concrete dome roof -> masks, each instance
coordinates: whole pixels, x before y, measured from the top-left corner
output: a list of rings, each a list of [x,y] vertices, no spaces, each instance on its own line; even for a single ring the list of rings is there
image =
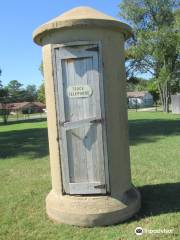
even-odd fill
[[[59,29],[71,28],[81,26],[81,27],[86,26],[105,28],[109,29],[113,29],[117,31],[123,32],[125,36],[125,39],[127,39],[132,35],[131,28],[126,24],[119,21],[114,18],[96,10],[92,8],[88,7],[78,7],[70,10],[44,24],[35,30],[33,34],[33,39],[37,44],[42,45],[41,43],[41,39],[45,36],[47,32],[52,31]]]

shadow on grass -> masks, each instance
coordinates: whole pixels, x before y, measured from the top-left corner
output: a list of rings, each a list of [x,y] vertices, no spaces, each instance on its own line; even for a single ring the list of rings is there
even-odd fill
[[[129,120],[129,133],[130,145],[136,145],[136,144],[145,142],[146,143],[150,143],[156,141],[160,138],[164,136],[179,135],[180,135],[180,120],[168,120],[156,119],[152,120],[146,119],[141,119],[139,120]]]
[[[139,188],[140,194],[141,192],[142,204],[141,209],[139,213],[137,214],[135,218],[138,219],[144,218],[146,217],[169,213],[180,212],[180,201],[179,203],[180,195],[180,183],[163,183],[165,184],[150,185],[146,185]]]
[[[33,159],[42,157],[47,156],[49,151],[48,148],[48,142],[47,129],[45,128],[34,128],[36,129],[31,129],[15,130],[11,131],[3,132],[0,133],[0,159],[2,160],[7,158],[25,155],[27,160],[29,158]]]

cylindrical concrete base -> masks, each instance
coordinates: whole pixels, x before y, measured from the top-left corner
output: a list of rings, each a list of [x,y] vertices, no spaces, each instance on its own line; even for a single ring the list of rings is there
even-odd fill
[[[55,192],[51,191],[48,195],[46,199],[46,208],[49,218],[59,223],[63,223],[73,225],[88,227],[99,226],[103,226],[115,224],[123,221],[129,218],[135,214],[139,210],[140,206],[140,194],[134,187],[125,193],[123,197],[101,196],[81,196],[57,195]]]

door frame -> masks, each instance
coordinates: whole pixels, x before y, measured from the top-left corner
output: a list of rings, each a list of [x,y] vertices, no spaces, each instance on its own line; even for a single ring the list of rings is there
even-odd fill
[[[53,81],[55,96],[56,118],[57,130],[58,140],[57,138],[59,151],[61,169],[61,180],[63,192],[63,194],[70,194],[65,192],[64,184],[68,190],[69,188],[70,179],[67,179],[68,173],[66,172],[70,170],[65,167],[62,160],[61,161],[62,147],[62,142],[63,134],[64,134],[60,129],[60,124],[59,115],[61,111],[58,106],[59,99],[58,94],[58,84],[57,77],[56,60],[55,49],[57,49],[65,47],[73,47],[91,45],[97,45],[99,50],[98,52],[99,74],[99,83],[100,99],[101,113],[102,117],[105,121],[102,125],[102,134],[103,144],[104,164],[105,174],[106,192],[105,196],[106,195],[111,192],[110,191],[110,187],[109,166],[108,156],[107,139],[107,124],[106,120],[105,103],[103,75],[103,69],[104,63],[103,65],[102,50],[102,42],[100,41],[72,41],[74,42],[70,42],[59,44],[51,44],[52,68]],[[65,180],[63,180],[63,174],[62,172],[64,172],[66,176]],[[64,111],[64,100],[63,103],[63,107],[62,111]],[[98,194],[101,195],[103,194]]]

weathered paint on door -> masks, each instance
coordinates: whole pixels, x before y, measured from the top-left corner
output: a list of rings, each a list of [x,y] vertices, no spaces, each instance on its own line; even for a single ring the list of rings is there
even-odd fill
[[[103,133],[105,129],[105,117],[101,107],[104,103],[103,94],[103,88],[101,83],[100,85],[100,71],[99,50],[98,45],[87,45],[83,46],[71,46],[55,48],[54,51],[54,67],[56,75],[55,82],[58,118],[60,142],[60,148],[63,182],[63,186],[65,193],[72,194],[105,194],[107,191],[107,177],[105,171],[106,143],[106,135]]]

